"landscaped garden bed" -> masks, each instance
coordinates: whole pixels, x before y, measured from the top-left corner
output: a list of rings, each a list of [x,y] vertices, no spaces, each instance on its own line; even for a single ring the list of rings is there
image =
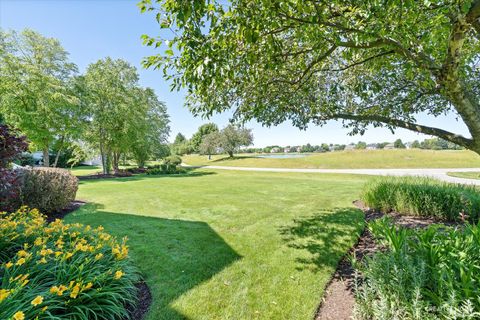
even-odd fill
[[[354,203],[364,211],[368,227],[363,233],[349,255],[342,260],[326,291],[327,293],[318,311],[317,319],[348,319],[353,316],[358,319],[432,319],[475,318],[480,315],[479,293],[478,289],[480,261],[480,226],[471,224],[467,221],[478,222],[477,216],[472,208],[476,208],[479,193],[473,188],[457,185],[445,184],[432,180],[417,178],[381,178],[369,183],[364,189],[363,198],[373,209],[360,200]],[[428,210],[432,210],[432,216],[427,214]],[[453,215],[456,209],[457,215]]]

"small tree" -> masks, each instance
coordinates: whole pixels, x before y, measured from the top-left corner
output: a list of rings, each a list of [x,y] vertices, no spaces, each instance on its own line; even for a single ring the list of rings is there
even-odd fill
[[[417,148],[417,149],[421,147],[420,142],[417,140],[416,140],[412,142],[411,148]]]
[[[219,146],[220,134],[217,132],[211,132],[203,137],[202,141],[199,147],[199,152],[204,155],[208,155],[208,156],[209,161],[211,159],[211,155],[216,153],[217,149]]]
[[[23,152],[27,151],[28,145],[24,136],[19,136],[16,131],[12,130],[5,125],[0,125],[0,211],[5,210],[11,210],[11,208],[18,196],[18,192],[17,187],[18,177],[15,171],[8,168],[11,162],[17,159],[21,154]]]
[[[394,141],[394,148],[399,149],[405,149],[406,147],[402,140],[400,139],[398,139]]]
[[[228,125],[228,126],[221,130],[219,138],[219,144],[222,149],[230,156],[228,157],[233,157],[234,153],[239,147],[244,146],[250,146],[253,142],[253,136],[251,130],[252,129],[248,129],[232,125]]]
[[[365,142],[360,141],[356,144],[355,149],[362,149],[360,150],[366,149],[367,145]]]
[[[209,134],[214,132],[218,132],[219,130],[217,125],[213,123],[208,123],[199,127],[198,131],[193,135],[190,141],[191,146],[194,152],[199,152],[199,150],[200,146],[203,141],[204,137],[205,137]]]

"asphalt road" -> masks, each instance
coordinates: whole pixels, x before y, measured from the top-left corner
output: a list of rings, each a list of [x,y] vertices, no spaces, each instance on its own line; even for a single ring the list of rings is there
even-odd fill
[[[310,173],[329,173],[352,174],[370,175],[391,176],[422,176],[435,178],[446,182],[467,184],[480,185],[480,180],[472,179],[467,179],[448,176],[446,172],[480,172],[480,168],[433,168],[417,169],[304,169],[282,168],[266,168],[244,167],[216,166],[191,166],[183,164],[184,167],[199,168],[226,170],[251,171],[264,172],[287,172]]]

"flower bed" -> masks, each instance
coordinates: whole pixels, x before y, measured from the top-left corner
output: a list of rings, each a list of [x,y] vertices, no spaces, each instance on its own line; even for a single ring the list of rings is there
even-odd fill
[[[135,285],[140,279],[138,272],[133,266],[128,256],[128,249],[125,238],[120,243],[100,227],[95,229],[79,224],[65,224],[59,220],[46,225],[45,217],[36,210],[23,208],[12,214],[3,213],[0,219],[0,319],[73,319],[125,319],[128,315],[128,308],[136,303],[137,291]]]

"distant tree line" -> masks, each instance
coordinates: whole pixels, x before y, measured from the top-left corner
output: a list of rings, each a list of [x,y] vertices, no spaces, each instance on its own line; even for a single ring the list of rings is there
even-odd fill
[[[110,173],[111,169],[118,172],[121,160],[132,159],[142,168],[149,159],[165,156],[169,131],[169,120],[165,104],[160,101],[153,90],[139,86],[139,76],[136,68],[124,60],[107,57],[89,65],[83,75],[79,73],[76,65],[68,60],[68,54],[57,39],[47,38],[32,30],[25,30],[21,33],[0,31],[0,114],[3,121],[26,136],[30,143],[30,151],[42,151],[44,166],[55,166],[76,164],[89,157],[100,155],[104,173]]]

